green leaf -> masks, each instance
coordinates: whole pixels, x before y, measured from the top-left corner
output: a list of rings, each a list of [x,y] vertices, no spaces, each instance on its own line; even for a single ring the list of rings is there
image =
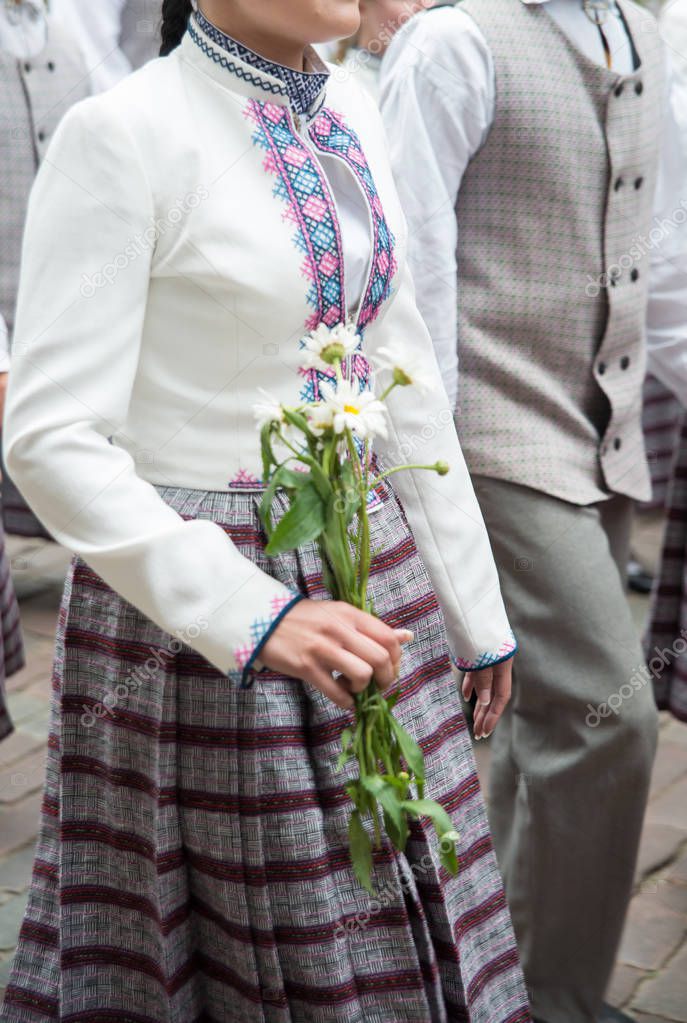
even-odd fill
[[[278,485],[286,489],[301,489],[310,481],[310,473],[305,471],[298,471],[288,468],[285,464],[275,472],[275,477],[278,478]]]
[[[392,729],[397,740],[403,756],[410,770],[417,780],[422,783],[425,779],[424,759],[422,751],[417,743],[391,714],[390,719]]]
[[[403,805],[406,810],[414,816],[419,817],[426,816],[432,820],[439,837],[445,833],[453,831],[454,827],[452,822],[449,816],[442,806],[433,800],[425,799],[412,800],[404,801]]]
[[[269,481],[272,465],[276,463],[271,444],[271,436],[273,427],[273,423],[266,423],[261,430],[261,451],[263,470],[263,481]]]
[[[365,830],[358,812],[354,811],[351,816],[349,823],[349,842],[350,854],[355,876],[359,882],[370,894],[374,894],[371,881],[372,861],[372,851],[370,839]]]
[[[364,776],[361,780],[363,785],[380,803],[384,812],[384,820],[387,832],[395,848],[401,851],[405,849],[408,835],[408,827],[403,803],[403,799],[392,785],[385,782],[378,775]]]
[[[266,553],[271,556],[300,547],[304,544],[317,539],[321,534],[325,525],[325,506],[315,486],[310,481],[297,491],[290,507],[276,527],[266,548]]]
[[[353,757],[352,743],[353,733],[351,729],[347,728],[342,731],[341,740],[342,750],[337,760],[336,769],[341,770],[346,763]]]
[[[452,876],[456,876],[459,871],[459,862],[456,850],[456,843],[459,839],[457,833],[452,831],[440,836],[439,843],[440,861],[445,868]]]
[[[303,414],[295,410],[282,407],[285,421],[295,427],[307,436],[311,433],[307,419]]]

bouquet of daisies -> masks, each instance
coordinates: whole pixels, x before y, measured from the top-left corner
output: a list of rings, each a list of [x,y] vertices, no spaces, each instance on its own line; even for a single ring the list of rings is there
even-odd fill
[[[264,401],[254,407],[260,430],[265,489],[260,513],[269,541],[266,552],[272,556],[314,541],[320,550],[325,584],[331,596],[372,614],[376,612],[368,594],[371,557],[368,503],[370,495],[381,480],[403,469],[426,469],[443,475],[449,471],[448,464],[404,465],[375,471],[370,442],[376,435],[387,437],[387,397],[396,387],[425,387],[422,370],[410,352],[394,348],[380,348],[376,367],[390,376],[385,390],[378,396],[349,373],[346,379],[342,370],[359,348],[360,340],[353,326],[341,324],[332,328],[321,325],[303,340],[304,370],[317,370],[327,382],[318,384],[319,397],[295,407],[285,407],[263,391]],[[451,874],[457,873],[456,834],[449,816],[439,804],[424,797],[424,763],[421,748],[392,714],[399,692],[384,696],[373,680],[365,691],[355,695],[355,718],[353,726],[343,731],[339,770],[349,761],[355,761],[358,776],[345,787],[353,805],[349,825],[350,852],[355,874],[362,885],[372,893],[372,842],[363,824],[364,818],[372,819],[375,848],[381,847],[382,825],[396,850],[405,850],[411,817],[430,817],[438,834],[441,862]],[[275,524],[272,509],[277,490],[287,493],[289,509]]]

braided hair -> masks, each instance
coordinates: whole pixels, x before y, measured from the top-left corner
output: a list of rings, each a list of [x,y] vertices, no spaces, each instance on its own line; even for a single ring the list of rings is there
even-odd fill
[[[166,56],[170,53],[179,45],[186,30],[189,18],[192,11],[192,5],[191,0],[163,0],[162,9],[161,43],[160,56]]]

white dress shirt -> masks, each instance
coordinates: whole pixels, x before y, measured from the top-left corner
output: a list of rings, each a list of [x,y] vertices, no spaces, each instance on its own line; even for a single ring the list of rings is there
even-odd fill
[[[64,25],[78,40],[89,70],[93,92],[99,92],[109,88],[132,71],[131,64],[120,47],[121,22],[126,0],[59,0],[57,13]]]
[[[465,169],[488,135],[495,113],[495,71],[488,43],[474,21],[458,8],[446,7],[414,17],[399,31],[383,61],[381,87],[382,107],[396,179],[410,230],[410,259],[420,308],[432,336],[450,399],[456,400],[459,356],[456,313],[460,283],[457,279],[457,224],[454,210]],[[677,128],[676,111],[679,98],[669,66],[662,151],[651,236],[651,276],[647,326],[650,371],[687,403],[687,139]],[[529,0],[547,3],[547,10],[585,56],[603,65],[606,59],[600,33],[584,12],[580,0]],[[603,26],[612,56],[612,68],[625,75],[633,70],[632,47],[616,7]],[[537,75],[536,54],[532,54],[532,72]]]

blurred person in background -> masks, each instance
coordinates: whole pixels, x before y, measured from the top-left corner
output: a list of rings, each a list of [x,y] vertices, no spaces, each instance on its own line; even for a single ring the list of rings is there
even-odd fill
[[[78,40],[89,70],[93,92],[105,90],[151,59],[158,55],[162,0],[76,0],[57,0],[59,15],[64,23]]]
[[[29,194],[39,165],[59,121],[71,104],[90,92],[85,64],[74,39],[59,25],[54,13],[43,0],[6,0],[0,7],[0,203],[0,419],[4,411],[4,397],[9,369],[23,230]],[[0,529],[0,739],[13,730],[3,695],[5,678],[24,665],[24,652],[17,604],[5,550],[4,531]],[[48,536],[3,471],[2,494],[4,524],[8,531],[26,536]]]
[[[625,590],[633,502],[651,495],[641,425],[642,394],[648,347],[653,372],[684,401],[687,393],[686,167],[674,115],[675,92],[654,17],[628,0],[469,0],[419,15],[397,34],[383,62],[382,105],[396,177],[409,224],[411,262],[421,311],[430,329],[450,397],[456,401],[457,427],[496,555],[504,593],[523,650],[514,671],[513,699],[491,745],[490,815],[535,1017],[546,1023],[592,1023],[629,1018],[603,1003],[630,897],[657,739],[657,712]]]
[[[354,37],[340,41],[331,56],[334,61],[355,75],[356,79],[370,94],[377,102],[379,95],[379,81],[382,59],[394,35],[405,22],[420,10],[434,6],[434,0],[360,0],[361,27]]]

